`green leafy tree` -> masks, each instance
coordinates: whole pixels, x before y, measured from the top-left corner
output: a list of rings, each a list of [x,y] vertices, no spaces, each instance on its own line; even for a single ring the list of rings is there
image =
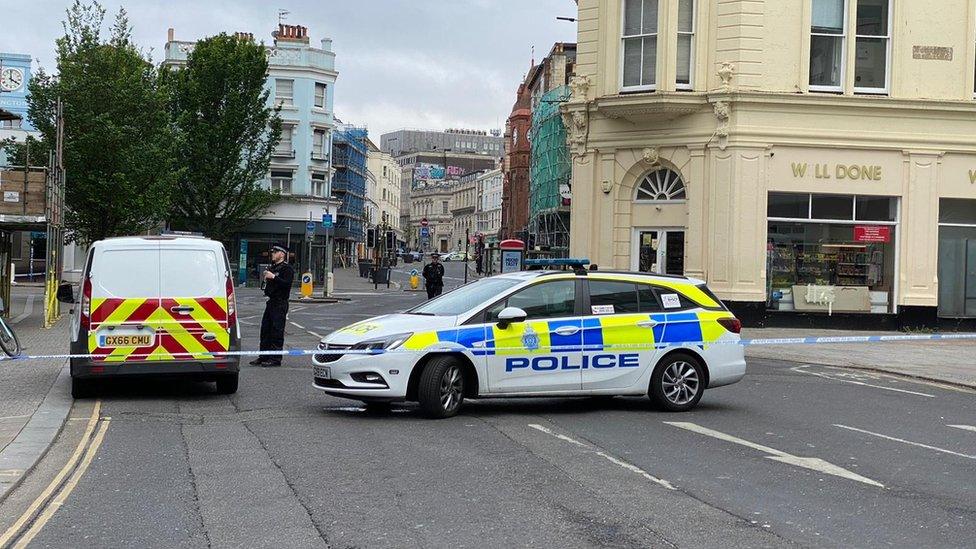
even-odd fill
[[[168,209],[172,188],[177,176],[173,162],[174,143],[168,111],[168,95],[160,85],[157,69],[137,48],[131,40],[131,31],[125,11],[120,9],[105,41],[100,34],[106,11],[97,3],[84,4],[77,0],[67,11],[64,36],[57,40],[57,76],[40,71],[30,84],[29,118],[49,144],[55,141],[55,108],[58,98],[62,99],[64,118],[64,163],[66,171],[66,224],[70,238],[86,243],[112,236],[143,233],[160,225]]]
[[[262,183],[268,171],[273,150],[280,140],[281,125],[277,110],[268,106],[269,92],[264,87],[268,69],[265,47],[250,40],[221,34],[198,42],[190,54],[184,67],[167,73],[166,80],[171,90],[171,105],[178,144],[177,162],[183,167],[173,196],[171,219],[174,225],[201,232],[213,238],[224,239],[267,210],[278,198],[278,194],[264,189]]]
[[[6,166],[17,167],[23,167],[25,164],[25,158],[29,155],[30,159],[29,166],[47,167],[49,160],[50,148],[44,140],[38,139],[29,135],[23,142],[19,142],[13,137],[4,140],[0,140],[0,150],[6,151],[7,159]]]

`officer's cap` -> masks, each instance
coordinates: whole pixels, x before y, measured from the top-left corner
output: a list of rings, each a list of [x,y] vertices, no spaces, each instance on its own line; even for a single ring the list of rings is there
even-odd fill
[[[287,248],[281,245],[275,245],[271,247],[272,252],[278,251],[286,254],[286,256],[289,252]]]

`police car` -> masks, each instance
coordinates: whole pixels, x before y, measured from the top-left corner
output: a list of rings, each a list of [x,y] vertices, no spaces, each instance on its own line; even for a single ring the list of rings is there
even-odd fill
[[[743,348],[738,343],[741,324],[700,280],[682,277],[606,271],[524,271],[481,279],[402,313],[379,316],[342,328],[322,339],[318,348],[326,353],[313,355],[314,386],[328,394],[373,403],[416,400],[428,417],[441,418],[455,416],[465,398],[618,395],[646,395],[664,411],[686,411],[696,406],[705,390],[741,381],[746,371]]]

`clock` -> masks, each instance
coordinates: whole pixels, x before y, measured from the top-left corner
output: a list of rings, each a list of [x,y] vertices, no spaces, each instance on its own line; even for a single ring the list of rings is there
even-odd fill
[[[21,69],[8,67],[0,70],[0,90],[10,92],[20,89],[24,83],[24,73]]]

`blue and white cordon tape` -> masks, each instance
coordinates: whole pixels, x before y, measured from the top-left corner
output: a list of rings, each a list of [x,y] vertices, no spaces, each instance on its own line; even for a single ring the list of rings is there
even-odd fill
[[[569,352],[622,350],[654,350],[681,347],[708,347],[718,345],[740,345],[746,347],[761,346],[872,343],[952,340],[976,340],[976,333],[946,334],[887,335],[741,339],[737,341],[698,341],[653,343],[558,346],[535,346],[532,351]],[[441,344],[424,349],[361,350],[345,349],[332,350],[316,349],[293,349],[278,351],[240,351],[167,353],[175,358],[194,358],[207,357],[218,358],[240,356],[308,356],[375,355],[392,353],[455,352],[467,350],[489,351],[494,354],[526,351],[526,347],[480,347],[476,349],[469,349],[457,343],[441,342]],[[0,361],[51,359],[77,359],[98,358],[107,364],[122,362],[104,361],[106,355],[80,354],[57,354],[35,355],[22,354],[14,357],[0,356]]]

